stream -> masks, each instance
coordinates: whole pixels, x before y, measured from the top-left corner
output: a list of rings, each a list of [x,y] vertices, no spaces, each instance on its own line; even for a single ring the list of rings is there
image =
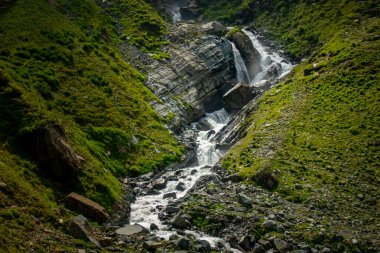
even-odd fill
[[[139,193],[131,207],[130,224],[139,224],[147,229],[158,237],[168,240],[170,236],[177,234],[176,229],[161,222],[159,213],[176,200],[185,196],[201,177],[213,174],[211,167],[217,163],[223,154],[217,147],[217,143],[213,141],[213,137],[228,123],[230,116],[225,109],[221,109],[207,115],[202,119],[202,123],[206,121],[209,127],[207,131],[200,131],[196,130],[199,123],[195,122],[189,127],[197,132],[197,146],[196,153],[198,162],[198,166],[189,167],[175,170],[169,169],[160,175],[160,178],[154,178],[155,182],[161,182],[162,186],[158,188],[154,188],[154,181],[149,184],[155,190],[155,194],[151,194],[144,192]],[[238,82],[242,82],[258,87],[265,82],[268,75],[268,71],[273,67],[277,68],[277,74],[274,79],[280,78],[290,72],[293,66],[278,54],[273,52],[268,52],[268,49],[262,45],[254,34],[246,30],[242,31],[248,35],[252,43],[259,53],[261,57],[260,62],[262,70],[253,80],[249,80],[249,75],[243,59],[235,45],[231,43],[234,55],[234,59]],[[230,244],[221,238],[212,237],[198,231],[194,231],[185,230],[185,233],[194,235],[198,240],[207,240],[212,248],[222,245],[226,252],[241,252],[241,251],[231,248]],[[140,182],[143,184],[148,182]]]

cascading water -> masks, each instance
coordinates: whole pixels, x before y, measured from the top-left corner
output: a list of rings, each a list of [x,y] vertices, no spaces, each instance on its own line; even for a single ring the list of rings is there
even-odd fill
[[[281,78],[290,72],[294,66],[283,58],[276,52],[269,53],[265,47],[261,44],[255,35],[251,32],[247,30],[243,29],[242,31],[249,37],[253,45],[257,50],[260,54],[261,58],[260,59],[260,63],[263,70],[255,76],[253,80],[252,79],[250,83],[255,86],[260,86],[260,84],[265,83],[266,79],[268,76],[268,71],[276,69],[277,76],[274,78],[278,79]]]
[[[228,121],[229,117],[228,113],[223,109],[213,113],[207,114],[204,120],[206,120],[211,127],[211,129],[206,131],[199,131],[198,134],[197,141],[198,145],[197,150],[198,166],[185,168],[175,171],[169,171],[162,175],[160,178],[165,180],[175,175],[178,181],[167,181],[166,187],[157,194],[155,195],[142,195],[137,197],[135,202],[131,205],[131,224],[137,223],[148,229],[149,229],[151,224],[156,224],[160,230],[155,232],[156,236],[166,239],[177,232],[174,230],[170,230],[166,225],[161,223],[159,216],[160,210],[159,206],[164,208],[173,201],[173,198],[164,198],[164,195],[170,193],[175,193],[177,199],[186,195],[189,189],[203,176],[212,174],[211,167],[216,164],[222,155],[222,153],[216,147],[216,143],[212,141],[212,138],[225,126]],[[214,246],[218,243],[224,244],[226,249],[236,252],[241,252],[230,248],[229,244],[220,238],[211,237],[199,232],[189,231],[185,231],[194,235],[197,239],[201,239],[209,241],[210,245]],[[177,186],[180,182],[183,186],[184,191],[178,190]],[[197,123],[193,123],[193,127],[195,128]]]
[[[237,72],[236,75],[239,83],[245,83],[249,84],[250,83],[250,79],[247,68],[241,55],[235,44],[232,41],[231,43],[232,47],[234,56],[234,60],[236,71]]]
[[[174,24],[176,24],[180,22],[182,18],[181,15],[179,7],[175,8],[172,12],[172,19]]]

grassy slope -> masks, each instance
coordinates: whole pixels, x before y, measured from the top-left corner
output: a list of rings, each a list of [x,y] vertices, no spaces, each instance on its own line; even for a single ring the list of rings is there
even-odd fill
[[[138,174],[153,170],[176,159],[182,151],[165,127],[164,122],[149,105],[149,101],[157,99],[143,84],[144,76],[122,60],[118,53],[119,40],[115,21],[110,18],[110,13],[122,21],[122,25],[128,29],[119,28],[120,32],[143,50],[157,51],[167,28],[155,10],[142,1],[115,1],[113,6],[106,9],[108,15],[92,0],[60,0],[56,1],[34,0],[14,1],[5,9],[0,10],[0,181],[7,183],[7,189],[0,192],[0,247],[24,246],[32,240],[33,231],[38,229],[33,216],[48,226],[56,225],[58,218],[66,216],[57,202],[69,191],[76,191],[100,203],[110,210],[113,203],[121,198],[121,186],[116,178],[128,174]],[[26,144],[23,135],[52,123],[58,123],[65,127],[69,142],[78,154],[86,159],[86,163],[78,177],[76,183],[73,187],[50,180],[23,151]],[[145,22],[138,22],[126,14],[133,12],[144,12]]]
[[[266,30],[271,38],[281,43],[293,56],[308,59],[295,68],[288,78],[269,91],[260,99],[258,110],[244,123],[250,126],[246,137],[233,148],[223,161],[223,166],[231,170],[239,172],[249,178],[263,168],[280,171],[278,192],[290,200],[298,202],[313,203],[336,219],[344,221],[358,221],[368,232],[358,236],[367,235],[376,241],[379,235],[376,226],[379,222],[380,203],[378,198],[380,193],[379,188],[380,170],[379,147],[380,133],[379,78],[380,22],[376,14],[380,10],[374,1],[323,1],[312,4],[294,2],[285,6],[282,1],[267,1],[263,6],[251,5],[254,20],[256,28]],[[355,234],[363,231],[354,224],[347,233]],[[224,19],[227,18],[209,10],[209,17]],[[308,232],[304,230],[300,233],[307,237]],[[358,198],[359,194],[364,196],[363,201]],[[347,227],[341,227],[340,231],[344,232]],[[240,16],[236,12],[230,15]],[[302,188],[296,187],[299,183]]]

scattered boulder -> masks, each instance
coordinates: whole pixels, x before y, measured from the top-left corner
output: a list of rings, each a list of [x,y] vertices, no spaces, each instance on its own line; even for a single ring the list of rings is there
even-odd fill
[[[177,184],[176,189],[176,190],[181,191],[185,191],[186,187],[185,189],[185,183],[181,182]]]
[[[254,244],[255,244],[254,239],[252,236],[244,236],[239,240],[238,244],[240,247],[247,251],[249,251],[253,248]]]
[[[172,224],[175,228],[184,229],[189,227],[190,226],[190,222],[191,218],[189,215],[183,214],[178,214],[174,219],[172,223]]]
[[[165,179],[160,178],[160,179],[155,180],[152,184],[152,188],[155,190],[162,190],[166,188],[167,182]]]
[[[216,21],[212,21],[202,26],[202,27],[206,33],[208,33],[212,35],[219,35],[219,36],[224,34],[227,30],[227,28],[223,25],[220,23]]]
[[[166,213],[171,214],[179,212],[180,208],[173,206],[167,206],[166,210],[165,208]]]
[[[196,252],[211,252],[211,246],[209,242],[205,240],[198,240],[195,242],[195,246]]]
[[[82,215],[79,215],[68,221],[68,228],[70,233],[74,238],[81,239],[85,241],[90,242],[98,246],[100,245],[99,243],[95,237],[93,230],[87,219],[87,218]]]
[[[253,249],[253,253],[265,253],[266,251],[266,249],[261,245],[257,244]]]
[[[276,174],[271,170],[267,168],[264,168],[256,173],[253,177],[253,180],[258,184],[270,190],[272,190],[276,188],[278,184],[278,180]]]
[[[176,248],[182,250],[189,250],[190,246],[190,240],[188,238],[182,237],[184,238],[180,238],[176,243]]]
[[[130,236],[138,234],[143,234],[148,232],[145,228],[138,224],[134,224],[136,225],[127,225],[123,227],[116,230],[116,234],[122,236]]]
[[[255,97],[255,94],[253,90],[249,85],[241,83],[239,83],[232,88],[223,95],[224,105],[225,103],[225,109],[229,111],[238,110],[242,108]]]
[[[174,192],[170,192],[172,193],[167,193],[163,195],[163,199],[170,198],[174,198],[175,200],[176,196],[176,193]]]
[[[65,202],[66,206],[71,209],[78,212],[83,214],[92,219],[99,222],[104,222],[109,219],[109,216],[105,208],[97,203],[81,195],[75,193],[71,193],[66,197]]]
[[[243,205],[250,206],[254,203],[253,202],[252,199],[248,197],[248,196],[243,193],[238,193],[238,202]]]
[[[144,241],[143,246],[145,249],[150,251],[150,250],[154,251],[163,246],[163,243],[151,240],[145,242]]]
[[[277,230],[277,226],[276,222],[270,220],[266,220],[268,221],[265,221],[262,225],[265,229],[269,231],[273,231]]]
[[[273,242],[273,243],[275,247],[279,252],[283,253],[287,251],[289,247],[288,243],[280,239],[276,238],[275,238]]]

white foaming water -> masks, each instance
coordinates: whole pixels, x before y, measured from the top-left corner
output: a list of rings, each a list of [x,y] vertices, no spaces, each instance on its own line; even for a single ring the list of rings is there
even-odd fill
[[[180,9],[178,8],[176,9],[172,12],[172,19],[174,24],[176,24],[180,22],[182,18],[181,16]]]
[[[244,83],[248,84],[250,83],[250,79],[247,68],[241,55],[235,44],[232,42],[230,42],[232,46],[234,56],[234,60],[236,71],[237,78],[239,83]]]
[[[253,45],[258,51],[261,57],[260,64],[263,70],[255,76],[255,77],[250,83],[258,88],[262,84],[270,68],[275,67],[279,69],[279,74],[278,79],[281,78],[290,72],[294,66],[283,58],[277,53],[273,52],[274,53],[268,53],[267,48],[262,45],[257,38],[253,33],[247,30],[243,29],[243,31],[250,39]]]
[[[207,114],[205,119],[211,127],[211,129],[207,131],[199,131],[197,139],[198,144],[197,151],[197,156],[199,165],[194,167],[190,167],[179,170],[174,170],[166,172],[161,178],[168,178],[175,175],[179,181],[168,181],[166,188],[160,191],[158,195],[146,195],[138,196],[135,201],[131,206],[131,224],[135,224],[137,223],[148,229],[152,223],[157,225],[159,227],[159,231],[155,231],[155,235],[168,240],[171,235],[176,234],[175,230],[169,231],[169,228],[160,221],[159,216],[160,210],[156,207],[161,205],[163,210],[174,200],[170,198],[164,199],[163,196],[167,193],[176,193],[176,197],[179,198],[185,196],[188,190],[192,188],[199,178],[203,176],[213,174],[210,167],[216,164],[222,155],[222,154],[216,147],[216,143],[211,141],[212,137],[220,131],[225,126],[228,121],[229,117],[228,113],[223,109],[213,113]],[[228,243],[219,238],[208,236],[201,232],[187,231],[187,233],[192,234],[198,239],[207,240],[213,248],[218,243],[222,243],[225,247],[227,249],[234,252],[241,252],[234,249],[231,249]],[[180,191],[176,190],[176,186],[181,182],[185,184],[185,191]],[[197,123],[194,123],[193,126],[194,128]],[[193,173],[195,169],[197,173]]]

